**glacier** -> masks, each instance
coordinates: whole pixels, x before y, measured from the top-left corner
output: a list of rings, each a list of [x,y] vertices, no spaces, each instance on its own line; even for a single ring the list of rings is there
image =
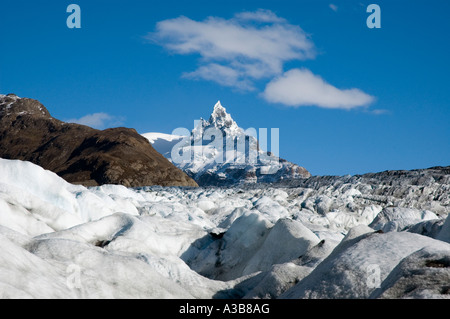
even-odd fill
[[[57,175],[31,163],[17,160],[0,159],[0,298],[56,298],[60,299],[123,298],[179,299],[294,298],[450,298],[450,222],[448,218],[450,199],[450,173],[445,168],[397,173],[389,172],[359,176],[313,177],[294,183],[240,185],[229,187],[167,187],[155,186],[132,188],[115,185],[88,187],[69,184]]]

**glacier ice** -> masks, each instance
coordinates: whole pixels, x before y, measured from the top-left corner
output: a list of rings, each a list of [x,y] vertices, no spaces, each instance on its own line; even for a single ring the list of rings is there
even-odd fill
[[[154,186],[137,188],[109,185],[88,188],[67,183],[55,174],[28,162],[0,159],[0,298],[404,298],[448,298],[450,240],[448,212],[449,178],[425,178],[422,184],[397,178],[394,183],[373,177],[321,177],[311,178],[299,185],[212,187],[187,188]]]

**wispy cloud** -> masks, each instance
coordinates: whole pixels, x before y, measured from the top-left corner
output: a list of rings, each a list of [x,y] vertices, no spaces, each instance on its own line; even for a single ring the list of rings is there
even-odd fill
[[[240,20],[264,22],[273,23],[286,23],[287,21],[283,18],[277,16],[276,14],[269,10],[265,9],[260,9],[254,12],[243,12],[235,14],[235,18],[239,19]]]
[[[391,111],[386,109],[374,109],[369,111],[370,114],[379,115],[391,114]]]
[[[198,69],[192,72],[186,72],[181,75],[185,78],[200,79],[212,81],[217,83],[223,86],[240,88],[240,90],[249,91],[255,90],[251,82],[245,78],[241,76],[240,72],[233,67],[221,65],[216,63],[211,63],[199,67]]]
[[[338,6],[332,3],[330,3],[329,6],[329,8],[335,12],[339,11],[338,10]]]
[[[268,83],[262,95],[268,102],[280,103],[285,105],[294,107],[307,106],[316,106],[333,109],[350,109],[362,106],[366,106],[374,101],[374,97],[367,94],[356,88],[346,89],[339,89],[323,80],[320,76],[315,75],[310,71],[306,69],[292,69]]]
[[[146,38],[163,46],[172,52],[179,54],[198,54],[200,66],[197,70],[186,72],[184,76],[214,81],[224,86],[235,87],[246,90],[254,90],[253,84],[255,80],[266,78],[282,73],[284,63],[293,60],[304,60],[314,58],[316,54],[314,45],[307,34],[298,26],[292,25],[269,10],[260,10],[253,12],[240,12],[230,19],[225,19],[217,17],[210,17],[202,21],[195,21],[183,16],[173,19],[164,20],[157,23],[155,32],[148,34]],[[219,71],[218,77],[224,75],[225,79],[214,78],[210,75],[215,71]]]
[[[74,118],[65,121],[71,123],[75,123],[84,125],[92,127],[98,129],[104,129],[108,127],[118,126],[123,124],[124,118],[110,115],[106,113],[101,112],[99,113],[95,113],[86,115],[78,119]]]

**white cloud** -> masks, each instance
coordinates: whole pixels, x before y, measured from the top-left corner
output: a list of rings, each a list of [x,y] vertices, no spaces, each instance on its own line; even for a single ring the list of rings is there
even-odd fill
[[[384,109],[374,109],[370,111],[371,114],[380,115],[388,114],[392,113],[388,110]]]
[[[332,4],[329,4],[330,9],[334,11],[335,12],[339,11],[338,10],[338,6],[334,4],[330,3]]]
[[[235,18],[242,20],[252,21],[265,22],[269,22],[286,23],[287,21],[283,18],[277,16],[276,14],[269,10],[265,9],[258,9],[257,11],[253,12],[240,12],[242,13],[235,14]]]
[[[118,117],[110,115],[109,114],[100,112],[101,113],[95,113],[86,115],[78,119],[70,119],[65,122],[71,123],[75,123],[84,125],[92,127],[98,129],[103,129],[114,126],[121,125],[123,121],[123,118]]]
[[[292,69],[268,83],[262,95],[268,102],[279,103],[289,106],[295,107],[306,106],[316,106],[333,109],[350,109],[362,106],[366,106],[374,101],[374,97],[367,94],[356,88],[348,89],[339,89],[323,80],[320,76],[315,75],[310,71],[306,69]]]
[[[197,70],[185,73],[184,76],[214,81],[222,85],[244,89],[253,89],[252,83],[256,80],[275,76],[282,73],[284,63],[293,60],[303,60],[315,58],[315,48],[313,43],[305,32],[298,26],[292,25],[269,10],[259,10],[254,12],[242,12],[227,20],[219,17],[210,17],[202,21],[195,21],[183,16],[173,19],[164,20],[157,23],[155,32],[148,34],[147,39],[156,42],[174,53],[181,54],[198,54],[200,65]],[[212,71],[219,71],[218,76],[225,76],[225,79],[213,78]]]
[[[215,63],[211,63],[200,67],[196,70],[192,72],[185,72],[182,76],[186,78],[199,79],[209,80],[217,83],[223,86],[232,87],[237,88],[244,91],[250,91],[255,90],[251,82],[240,78],[240,73],[235,69],[231,67],[225,66]]]

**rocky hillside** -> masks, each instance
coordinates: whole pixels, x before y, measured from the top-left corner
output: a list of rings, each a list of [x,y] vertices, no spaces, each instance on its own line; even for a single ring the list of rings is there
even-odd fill
[[[132,187],[155,185],[170,186],[197,186],[196,182],[162,156],[149,144],[148,140],[144,138],[133,129],[125,128],[112,128],[100,131],[83,125],[66,123],[52,117],[46,108],[36,100],[25,98],[20,98],[13,94],[0,95],[0,157],[8,159],[16,159],[29,161],[56,173],[70,183],[94,186],[105,184],[116,184]]]

